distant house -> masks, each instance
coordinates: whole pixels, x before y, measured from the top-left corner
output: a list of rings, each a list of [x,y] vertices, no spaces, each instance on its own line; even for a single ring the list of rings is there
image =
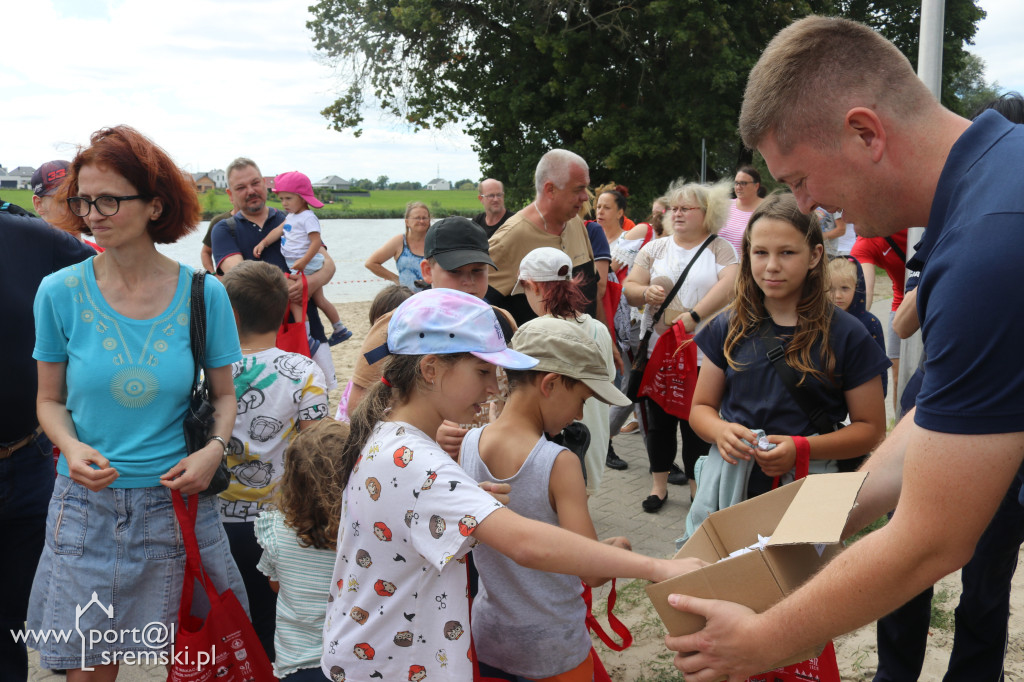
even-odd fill
[[[204,194],[215,189],[216,185],[215,181],[209,177],[208,173],[193,173],[192,176],[199,193]]]
[[[31,189],[31,177],[35,170],[34,168],[26,166],[20,166],[9,172],[0,167],[0,188],[5,189]]]
[[[9,172],[9,175],[25,177],[31,179],[31,176],[35,173],[35,168],[28,166],[20,166]]]
[[[214,181],[216,188],[221,189],[227,189],[227,179],[226,172],[221,169],[215,169],[208,172],[207,175],[210,179]]]
[[[351,189],[351,183],[347,180],[345,180],[336,175],[330,175],[314,183],[313,186],[316,189],[328,189],[334,191],[345,191]]]
[[[431,190],[441,190],[446,191],[451,190],[451,183],[445,179],[439,178],[435,178],[426,184],[426,189]]]

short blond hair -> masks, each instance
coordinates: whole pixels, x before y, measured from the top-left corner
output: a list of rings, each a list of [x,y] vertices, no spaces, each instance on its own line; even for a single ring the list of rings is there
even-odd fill
[[[663,199],[670,208],[666,213],[670,212],[672,206],[684,201],[692,201],[704,211],[705,215],[703,226],[709,235],[717,233],[725,223],[728,215],[733,183],[731,179],[723,180],[713,185],[686,181],[681,178],[673,182],[669,187]]]
[[[797,142],[805,142],[820,150],[835,149],[843,115],[856,106],[884,111],[901,120],[915,120],[938,102],[917,75],[907,58],[890,42],[867,26],[850,20],[834,17],[809,16],[794,23],[779,32],[768,45],[749,75],[739,119],[740,134],[747,148],[756,148],[770,132],[782,153],[790,152]]]

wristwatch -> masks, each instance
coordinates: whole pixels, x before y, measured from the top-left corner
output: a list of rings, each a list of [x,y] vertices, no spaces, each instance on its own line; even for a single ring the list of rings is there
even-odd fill
[[[697,314],[695,310],[691,309],[689,313],[695,324],[699,324],[701,322],[701,318],[698,313]]]
[[[213,435],[208,439],[207,444],[213,441],[218,441],[223,448],[222,458],[227,456],[228,450],[228,445],[224,438],[217,435]]]

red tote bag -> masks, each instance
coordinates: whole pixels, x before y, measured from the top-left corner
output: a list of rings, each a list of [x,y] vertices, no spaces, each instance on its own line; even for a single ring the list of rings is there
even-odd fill
[[[172,499],[186,549],[186,563],[177,630],[173,646],[172,661],[167,678],[168,682],[277,682],[271,664],[241,604],[230,588],[218,594],[211,580],[203,569],[195,528],[199,502],[197,495],[190,495],[188,506],[180,492],[174,489]],[[210,603],[210,609],[205,620],[191,615],[194,584],[197,579],[204,588]]]
[[[688,420],[697,378],[697,347],[693,340],[693,335],[686,333],[682,321],[678,321],[659,337],[652,352],[644,372],[644,376],[637,396],[647,397],[656,403],[667,413],[684,420]]]
[[[289,310],[286,309],[283,322],[278,332],[275,346],[284,351],[297,353],[307,357],[311,357],[308,336],[306,329],[306,319],[308,300],[308,285],[304,273],[300,273],[303,288],[302,305],[302,317],[300,321],[294,322],[289,322]]]

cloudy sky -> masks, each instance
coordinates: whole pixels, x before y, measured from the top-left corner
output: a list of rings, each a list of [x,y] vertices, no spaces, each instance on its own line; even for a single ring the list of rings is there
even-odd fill
[[[452,180],[479,177],[480,170],[469,139],[458,130],[415,132],[394,120],[369,111],[361,138],[330,130],[319,112],[333,101],[340,85],[334,72],[315,58],[306,24],[310,0],[36,0],[4,3],[5,30],[0,80],[4,87],[0,163],[9,170],[20,165],[37,166],[47,159],[72,157],[75,145],[86,143],[91,131],[122,122],[136,127],[167,149],[179,164],[195,172],[224,167],[236,156],[251,156],[267,175],[298,169],[316,180],[328,174],[359,178],[386,175],[393,180],[428,181],[437,175]],[[1024,25],[1024,3],[1019,0],[980,0],[989,15],[981,25],[973,50],[987,62],[987,79],[1006,89],[1024,90],[1024,53],[1018,48],[1020,27]]]

